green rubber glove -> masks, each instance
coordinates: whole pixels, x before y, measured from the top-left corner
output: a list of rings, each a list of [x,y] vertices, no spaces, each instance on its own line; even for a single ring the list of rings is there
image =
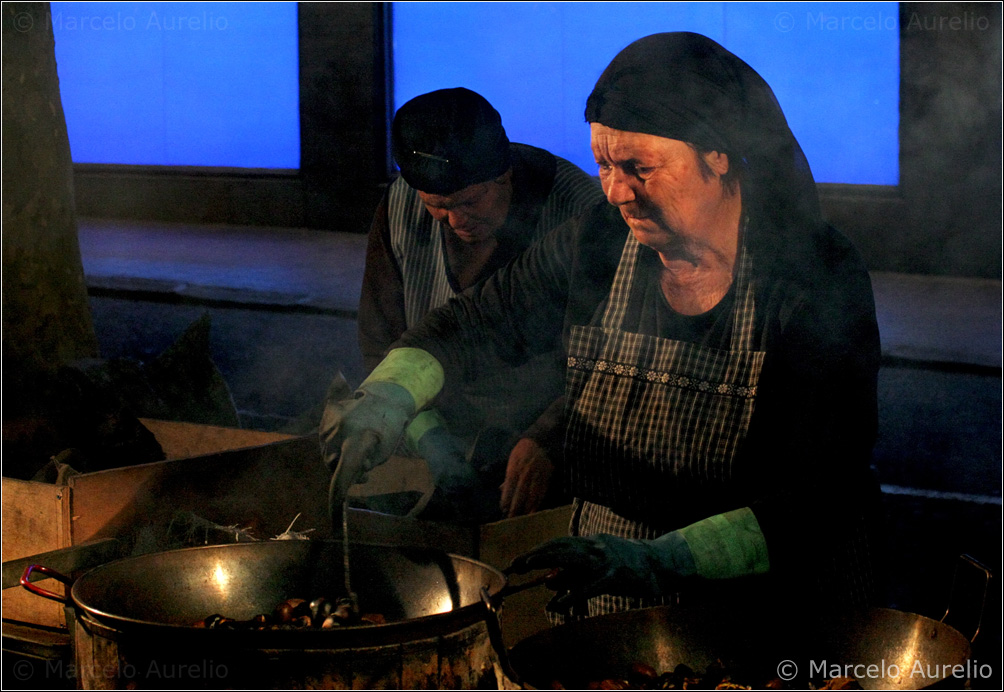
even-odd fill
[[[556,593],[547,606],[548,610],[561,612],[583,603],[588,599],[603,594],[642,597],[653,597],[678,591],[680,582],[695,573],[696,569],[688,546],[677,531],[654,540],[637,540],[602,534],[586,537],[564,537],[551,540],[516,558],[506,571],[520,573],[537,569],[561,569],[546,582]]]
[[[438,412],[430,409],[419,413],[404,432],[407,448],[426,461],[435,485],[450,494],[461,493],[475,484],[477,480],[477,473],[467,461],[465,451],[460,440],[449,432],[444,421]]]
[[[679,530],[691,551],[698,575],[707,579],[727,579],[745,576],[763,574],[769,571],[769,562],[767,546],[758,522],[751,509],[746,507],[706,518]]]
[[[449,432],[442,417],[435,410],[427,410],[418,414],[406,430],[405,439],[408,448],[426,461],[435,486],[435,493],[421,516],[426,519],[464,523],[484,523],[498,518],[498,492],[474,466],[466,453],[464,443]]]
[[[352,398],[337,398],[329,391],[319,429],[319,434],[324,462],[332,471],[336,467],[345,441],[367,431],[374,433],[379,440],[364,469],[370,469],[384,462],[396,448],[410,419],[436,396],[442,387],[444,378],[442,366],[432,355],[420,349],[401,348],[392,350],[359,387]]]
[[[586,537],[566,537],[551,540],[515,559],[506,571],[520,573],[537,569],[561,569],[547,584],[558,592],[548,605],[551,610],[565,610],[592,597],[604,594],[650,598],[668,595],[678,591],[685,580],[695,576],[710,579],[724,579],[766,572],[769,568],[766,547],[754,515],[747,507],[728,513],[714,516],[652,540],[627,539],[605,534]]]

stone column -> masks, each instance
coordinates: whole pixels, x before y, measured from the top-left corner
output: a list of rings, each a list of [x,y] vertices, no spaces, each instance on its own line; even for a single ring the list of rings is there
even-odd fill
[[[2,5],[2,134],[3,156],[2,179],[2,286],[3,366],[18,374],[26,369],[49,369],[82,357],[96,356],[98,349],[90,314],[77,235],[70,149],[59,90],[49,3],[15,2]]]

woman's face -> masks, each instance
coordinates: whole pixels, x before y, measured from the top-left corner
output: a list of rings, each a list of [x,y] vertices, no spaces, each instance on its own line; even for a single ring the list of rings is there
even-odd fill
[[[503,226],[507,217],[511,199],[511,176],[508,172],[497,179],[472,185],[448,195],[438,195],[419,191],[419,195],[429,213],[438,221],[453,232],[463,243],[476,244],[492,239],[496,231]]]
[[[686,142],[652,135],[617,130],[598,123],[591,123],[591,145],[599,170],[599,175],[603,190],[609,202],[617,207],[639,242],[665,255],[672,256],[708,244],[710,230],[725,198],[726,193],[718,178],[728,170],[728,157],[715,151],[701,156]],[[706,167],[702,168],[699,156],[703,157]]]

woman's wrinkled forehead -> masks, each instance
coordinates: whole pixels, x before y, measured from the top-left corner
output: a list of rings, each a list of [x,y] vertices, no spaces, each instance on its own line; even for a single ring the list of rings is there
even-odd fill
[[[664,159],[668,150],[672,149],[677,150],[680,145],[686,146],[686,142],[651,134],[619,130],[600,123],[590,123],[590,142],[592,151],[598,163],[602,160],[608,163],[633,163],[641,165],[654,164],[656,160]]]

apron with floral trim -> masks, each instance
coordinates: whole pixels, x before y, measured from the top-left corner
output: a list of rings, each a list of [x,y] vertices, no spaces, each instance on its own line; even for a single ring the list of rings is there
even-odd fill
[[[567,365],[566,394],[567,431],[565,444],[567,477],[576,502],[571,529],[572,536],[608,533],[629,538],[650,539],[682,526],[674,516],[689,516],[673,507],[686,505],[689,497],[731,484],[737,452],[748,431],[765,352],[753,350],[755,305],[749,255],[741,243],[736,265],[733,308],[729,320],[731,337],[728,350],[634,333],[624,320],[642,246],[629,234],[600,325],[572,328]],[[589,600],[589,615],[603,614],[657,603],[606,595]]]

